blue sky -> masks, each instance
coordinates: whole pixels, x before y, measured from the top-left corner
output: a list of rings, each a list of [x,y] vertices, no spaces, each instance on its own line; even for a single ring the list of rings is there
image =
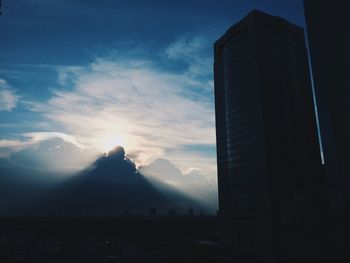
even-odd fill
[[[212,45],[230,26],[241,19],[254,8],[283,17],[296,24],[304,26],[302,0],[287,0],[173,1],[49,0],[3,0],[0,22],[0,155],[5,157],[14,152],[49,138],[59,137],[72,142],[83,149],[94,148],[105,151],[117,144],[124,146],[128,155],[140,166],[159,158],[169,159],[184,173],[198,169],[209,178],[215,178],[216,174],[213,87],[213,76],[212,72],[213,54]]]

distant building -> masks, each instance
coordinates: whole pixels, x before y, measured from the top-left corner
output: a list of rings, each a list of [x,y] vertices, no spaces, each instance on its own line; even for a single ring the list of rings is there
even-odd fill
[[[350,212],[350,155],[349,151],[350,147],[350,43],[349,20],[350,9],[348,3],[342,0],[304,0],[305,11],[313,74],[318,106],[320,125],[323,142],[323,149],[330,200],[330,206],[333,212],[345,211]]]
[[[303,29],[281,18],[268,15],[258,11],[254,11],[227,31],[215,44],[215,61],[214,66],[218,172],[219,192],[219,214],[221,218],[221,231],[223,245],[229,248],[234,254],[253,258],[254,262],[302,262],[306,251],[313,253],[318,247],[315,232],[320,226],[317,220],[320,216],[322,207],[319,201],[322,193],[321,161],[312,91],[309,76],[307,55]],[[317,255],[313,258],[317,261]]]

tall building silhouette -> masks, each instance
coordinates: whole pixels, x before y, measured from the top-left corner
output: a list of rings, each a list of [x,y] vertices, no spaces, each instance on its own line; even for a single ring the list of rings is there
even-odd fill
[[[316,237],[313,233],[320,227],[317,218],[322,208],[318,201],[322,189],[321,162],[311,84],[309,76],[307,55],[303,29],[281,18],[268,15],[259,11],[253,11],[242,20],[230,28],[214,45],[215,51],[214,69],[219,195],[219,213],[221,220],[222,243],[236,255],[251,257],[254,262],[301,262],[307,251],[315,251],[318,247],[317,242],[312,243]]]
[[[346,1],[340,0],[329,1],[323,0],[304,0],[305,11],[312,66],[320,120],[320,126],[323,142],[323,149],[330,200],[330,206],[333,213],[344,210],[349,213],[350,207],[350,134],[350,36],[348,23],[350,10],[349,5],[346,5]]]

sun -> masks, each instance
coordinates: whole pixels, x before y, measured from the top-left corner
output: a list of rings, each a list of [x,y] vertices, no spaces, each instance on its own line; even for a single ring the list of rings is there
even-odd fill
[[[111,136],[107,136],[102,139],[100,144],[98,148],[103,152],[106,153],[113,149],[117,146],[121,146],[124,147],[126,146],[126,142],[124,138],[122,136],[118,135],[109,135]]]

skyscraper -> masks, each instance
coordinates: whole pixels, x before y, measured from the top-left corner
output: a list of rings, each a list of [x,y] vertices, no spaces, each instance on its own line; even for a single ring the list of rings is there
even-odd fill
[[[219,197],[222,243],[235,254],[251,257],[257,262],[300,262],[306,250],[314,250],[306,244],[313,239],[313,227],[317,228],[317,223],[314,219],[321,209],[317,201],[320,196],[322,182],[321,171],[321,162],[312,92],[308,69],[308,62],[303,29],[288,22],[281,18],[268,15],[258,11],[253,11],[242,20],[227,31],[214,45],[215,51],[214,69]]]
[[[344,0],[304,0],[304,3],[308,33],[315,88],[317,98],[320,121],[320,126],[323,142],[323,149],[330,200],[330,206],[333,213],[340,211],[350,213],[350,155],[349,151],[350,147],[350,46],[349,17],[350,9]]]

